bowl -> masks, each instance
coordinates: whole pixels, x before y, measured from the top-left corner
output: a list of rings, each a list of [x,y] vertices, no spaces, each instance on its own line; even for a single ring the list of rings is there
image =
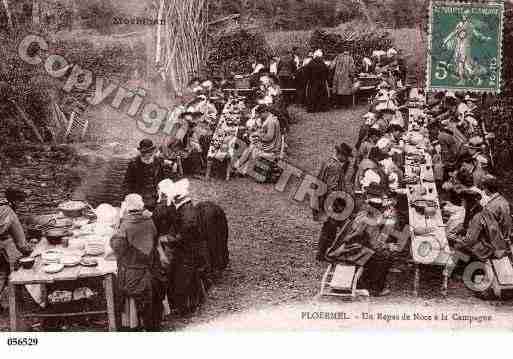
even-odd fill
[[[45,232],[45,236],[49,244],[53,245],[57,245],[62,243],[64,237],[69,236],[72,234],[69,230],[63,229],[50,229]]]
[[[84,213],[84,211],[87,207],[87,204],[81,201],[76,201],[70,200],[72,201],[67,201],[60,204],[59,203],[58,209],[62,212],[64,216],[71,218],[75,218],[82,217]]]
[[[26,257],[19,259],[19,263],[20,263],[23,269],[30,269],[34,266],[35,262],[35,258],[31,257]]]

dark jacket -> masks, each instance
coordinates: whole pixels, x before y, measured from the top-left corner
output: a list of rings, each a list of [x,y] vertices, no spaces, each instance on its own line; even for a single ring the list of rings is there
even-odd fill
[[[208,287],[210,268],[209,254],[207,244],[202,235],[200,229],[199,211],[190,201],[179,206],[176,211],[176,236],[171,238],[167,250],[171,263],[168,274],[169,278],[169,285],[168,298],[172,306],[183,313],[189,313],[194,311],[204,300],[206,287]]]
[[[471,219],[469,227],[461,249],[466,250],[480,260],[483,261],[490,259],[499,259],[505,256],[507,252],[508,245],[500,229],[497,221],[492,212],[485,208]]]
[[[297,68],[296,70],[296,65],[292,56],[288,55],[286,55],[281,58],[278,64],[277,71],[278,78],[279,77],[292,77],[295,75]]]
[[[142,162],[140,156],[138,156],[132,160],[131,160],[127,168],[124,182],[125,188],[125,194],[136,193],[141,195],[147,207],[151,209],[155,206],[157,197],[157,186],[159,182],[166,178],[165,171],[164,160],[156,156],[152,164],[146,164]]]
[[[319,209],[313,209],[313,215],[314,219],[318,218],[320,214],[324,212],[324,202],[331,192],[344,191],[346,188],[346,183],[345,178],[349,163],[350,162],[343,163],[334,157],[332,157],[323,163],[319,171],[317,178],[327,185],[327,193],[319,198]],[[333,204],[335,212],[338,212],[344,209],[344,204],[338,200]]]
[[[330,74],[329,69],[321,58],[315,58],[304,68],[304,72],[306,83],[306,103],[309,111],[318,112],[327,110],[329,98],[328,89],[328,82]]]
[[[329,261],[340,263],[347,263],[362,266],[366,264],[376,253],[385,256],[390,254],[387,244],[388,237],[381,234],[390,233],[390,229],[386,229],[388,225],[377,223],[370,217],[368,209],[363,209],[350,221],[345,224],[337,236],[336,240],[328,250],[326,256]]]

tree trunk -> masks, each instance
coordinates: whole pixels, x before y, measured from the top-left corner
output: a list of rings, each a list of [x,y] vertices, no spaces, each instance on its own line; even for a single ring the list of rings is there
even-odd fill
[[[40,8],[39,1],[37,0],[33,0],[32,15],[32,19],[33,25],[38,26],[39,26],[40,22]]]
[[[208,0],[162,0],[158,9],[158,16],[162,16],[165,21],[165,29],[157,29],[154,39],[156,39],[155,53],[153,58],[157,66],[161,78],[174,93],[180,96],[185,88],[191,77],[199,76],[206,58],[206,39],[208,23]]]
[[[160,0],[160,4],[158,12],[157,20],[159,25],[157,25],[156,44],[156,51],[155,60],[156,64],[160,64],[161,54],[161,29],[162,27],[160,25],[162,21],[164,9],[165,2],[164,0]]]
[[[359,5],[360,3],[360,8],[366,18],[367,21],[370,26],[374,25],[374,22],[371,16],[366,3],[365,4],[365,0],[358,0]]]
[[[13,22],[11,14],[9,7],[8,0],[1,0],[3,1],[3,5],[5,10],[8,22],[8,26],[10,31],[12,31],[14,28]]]

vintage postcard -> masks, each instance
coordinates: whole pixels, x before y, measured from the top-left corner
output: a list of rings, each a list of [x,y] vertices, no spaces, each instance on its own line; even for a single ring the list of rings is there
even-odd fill
[[[0,4],[0,327],[9,347],[37,346],[45,332],[159,332],[264,331],[368,329],[509,330],[513,327],[513,257],[511,244],[513,185],[513,58],[513,8],[511,2],[399,0],[368,1],[118,0],[2,0]]]
[[[504,6],[503,2],[454,2],[432,1],[430,7],[430,39],[427,72],[429,88],[434,91],[441,90],[487,92],[500,93],[501,89],[502,59],[502,47]]]

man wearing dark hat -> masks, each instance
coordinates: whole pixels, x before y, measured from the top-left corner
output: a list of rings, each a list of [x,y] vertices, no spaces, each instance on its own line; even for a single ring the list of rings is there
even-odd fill
[[[146,207],[150,211],[155,208],[157,197],[157,184],[165,178],[165,167],[164,160],[156,155],[156,147],[150,139],[144,139],[140,141],[138,149],[140,154],[130,161],[126,171],[125,180],[125,193],[128,194],[136,193],[142,196]]]
[[[319,171],[318,179],[327,185],[327,193],[319,198],[319,209],[313,209],[314,220],[319,221],[324,220],[319,239],[317,256],[317,260],[322,261],[327,249],[335,238],[337,230],[343,223],[326,215],[324,205],[326,199],[330,193],[337,191],[346,191],[346,182],[345,177],[350,164],[350,158],[353,157],[352,148],[344,142],[339,145],[335,146],[335,155],[331,157],[323,163]],[[333,204],[333,211],[340,214],[344,209],[345,203],[340,199]]]

